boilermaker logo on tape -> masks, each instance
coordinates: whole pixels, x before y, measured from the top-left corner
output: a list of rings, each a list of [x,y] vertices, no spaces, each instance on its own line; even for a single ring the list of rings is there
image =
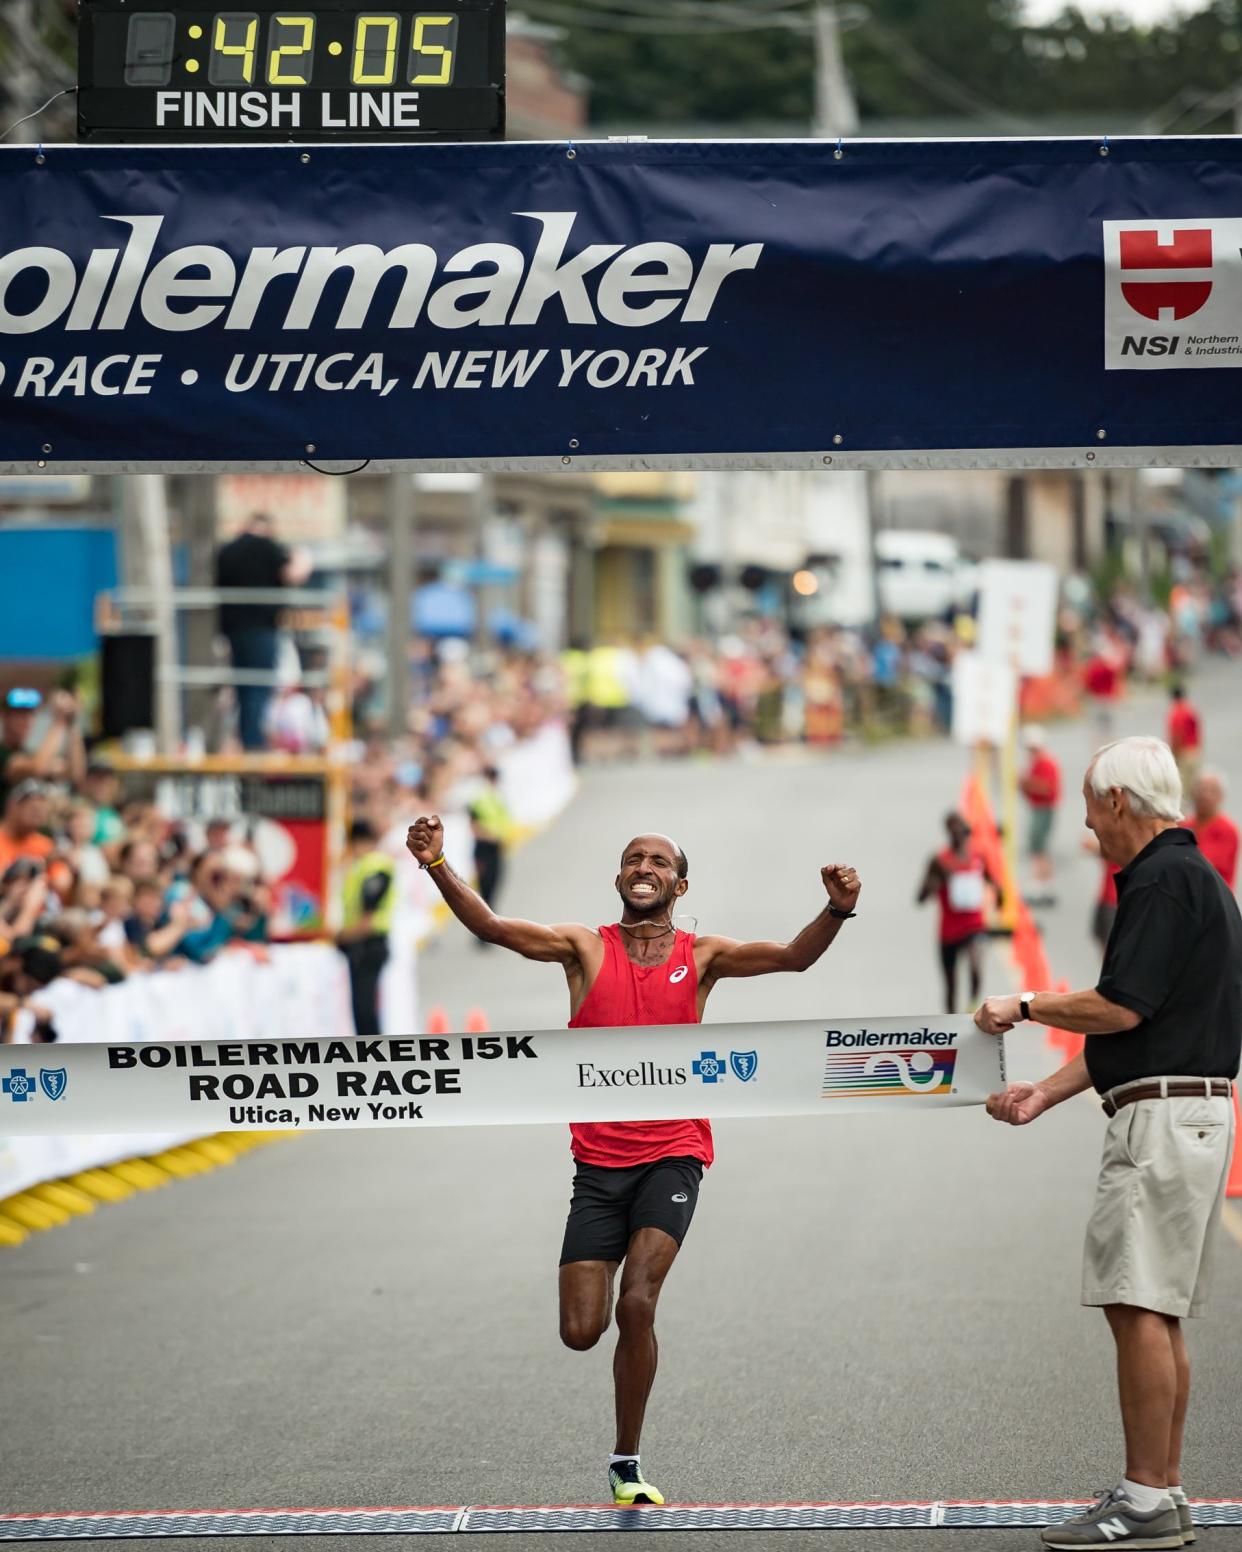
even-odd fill
[[[859,1052],[829,1054],[825,1060],[822,1095],[824,1099],[859,1097],[883,1098],[912,1095],[919,1096],[952,1095],[957,1050],[937,1051],[911,1047],[865,1053]]]

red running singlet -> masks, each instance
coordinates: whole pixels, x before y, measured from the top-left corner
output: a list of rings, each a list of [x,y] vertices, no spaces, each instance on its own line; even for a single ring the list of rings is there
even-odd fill
[[[620,927],[613,925],[598,928],[606,949],[603,965],[568,1028],[698,1024],[697,996],[698,983],[693,951],[696,935],[677,930],[668,961],[643,968],[629,959]],[[709,1167],[715,1157],[710,1123],[704,1119],[571,1124],[571,1152],[578,1162],[606,1168],[630,1168],[667,1157],[696,1157]]]

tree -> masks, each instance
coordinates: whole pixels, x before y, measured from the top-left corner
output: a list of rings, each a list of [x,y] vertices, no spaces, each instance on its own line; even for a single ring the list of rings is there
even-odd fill
[[[1242,47],[1238,0],[1216,0],[1177,20],[1140,28],[1122,14],[1088,17],[1074,5],[1040,28],[1025,23],[1021,0],[868,0],[865,16],[842,31],[843,54],[865,119],[959,115],[965,121],[1008,115],[1016,124],[1060,113],[1118,110],[1153,117],[1153,130],[1227,129]],[[760,0],[575,0],[527,0],[531,15],[564,28],[564,61],[590,81],[592,120],[640,131],[654,125],[808,123],[812,113],[814,52],[809,32],[781,25],[742,31],[724,31],[739,14],[761,15]],[[685,23],[686,32],[674,35],[667,28]]]

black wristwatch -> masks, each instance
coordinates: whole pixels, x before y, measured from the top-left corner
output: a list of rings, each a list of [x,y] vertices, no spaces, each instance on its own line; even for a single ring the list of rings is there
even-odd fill
[[[831,903],[828,908],[828,914],[833,917],[842,920],[852,919],[858,914],[854,911],[848,911],[842,910]]]

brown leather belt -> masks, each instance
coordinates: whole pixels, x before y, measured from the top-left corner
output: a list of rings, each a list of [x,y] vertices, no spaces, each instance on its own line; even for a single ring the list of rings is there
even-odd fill
[[[1111,1118],[1119,1110],[1132,1102],[1167,1097],[1230,1097],[1232,1088],[1230,1080],[1221,1078],[1199,1080],[1160,1081],[1156,1080],[1134,1084],[1115,1097],[1107,1095],[1102,1102],[1103,1111]]]

